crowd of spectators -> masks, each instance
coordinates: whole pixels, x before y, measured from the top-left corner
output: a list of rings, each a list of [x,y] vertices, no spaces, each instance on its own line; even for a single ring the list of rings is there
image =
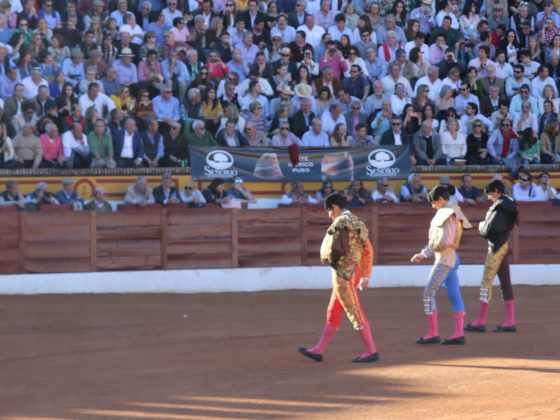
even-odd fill
[[[99,0],[1,0],[0,9],[0,166],[6,168],[47,168],[184,167],[190,165],[188,145],[236,147],[286,147],[295,144],[305,147],[341,147],[387,145],[410,145],[412,164],[428,165],[505,164],[511,171],[520,171],[523,164],[560,163],[559,85],[560,77],[560,18],[552,1],[456,0]],[[358,187],[351,198],[358,203],[365,199]]]

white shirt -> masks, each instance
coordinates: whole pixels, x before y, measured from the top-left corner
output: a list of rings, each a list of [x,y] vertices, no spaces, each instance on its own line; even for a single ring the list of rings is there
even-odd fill
[[[316,25],[310,30],[306,25],[302,25],[297,28],[298,31],[302,31],[306,33],[306,37],[305,41],[311,45],[315,50],[319,46],[322,36],[325,32],[324,28],[320,26]]]
[[[130,134],[129,134],[127,130],[124,130],[124,137],[123,146],[120,157],[125,158],[133,158],[134,156],[133,145],[133,141],[132,141],[134,133]]]
[[[48,87],[49,85],[48,81],[44,79],[40,79],[39,84],[35,84],[30,75],[22,80],[22,83],[24,87],[24,97],[27,99],[31,99],[38,95],[38,90],[40,86],[44,86]]]
[[[345,125],[346,127],[346,120],[342,114],[343,113],[340,114],[336,120],[334,120],[331,112],[327,110],[327,111],[323,112],[322,117],[321,115],[322,127],[323,131],[327,133],[331,133],[333,132],[336,125],[336,124],[341,123]]]
[[[555,97],[558,97],[558,90],[555,81],[548,75],[543,81],[539,75],[531,81],[530,90],[531,95],[536,98],[541,98],[545,85],[549,85],[553,88],[555,93]]]
[[[410,52],[415,46],[416,48],[416,44],[414,40],[413,40],[406,43],[404,48],[406,53],[407,59],[410,59]],[[429,58],[429,47],[427,44],[423,43],[420,49],[424,54],[424,58]]]
[[[88,108],[89,108],[93,105],[99,114],[99,117],[103,117],[103,106],[107,107],[107,113],[110,113],[115,107],[114,102],[106,95],[98,91],[97,97],[93,100],[89,97],[87,93],[80,96],[79,103],[82,108],[82,115],[85,116]]]
[[[391,100],[391,104],[392,110],[394,114],[401,115],[403,112],[404,108],[406,105],[411,103],[411,99],[405,96],[401,100],[396,94],[392,94],[390,100]]]
[[[402,141],[401,136],[401,132],[397,133],[396,134],[393,130],[394,141],[396,142],[394,144],[398,146],[401,146],[403,144]]]
[[[496,70],[496,77],[499,78],[506,80],[509,78],[514,76],[513,67],[508,63],[507,62],[502,64],[495,62]]]
[[[455,15],[451,12],[447,13],[443,10],[441,10],[437,13],[436,18],[436,22],[438,27],[442,27],[443,18],[447,16],[451,18],[452,23],[451,24],[451,28],[456,29],[454,30],[459,30],[459,23]]]
[[[395,203],[399,201],[397,197],[393,191],[388,190],[382,195],[377,188],[372,193],[372,197],[373,201],[378,202],[391,202],[385,198],[385,196],[389,196]]]
[[[513,198],[517,201],[524,202],[547,201],[541,188],[534,183],[530,184],[529,188],[523,189],[520,183],[516,183],[512,188],[512,192]]]
[[[170,8],[165,8],[161,11],[165,19],[165,23],[168,27],[172,27],[173,25],[173,19],[178,17],[181,18],[183,17],[181,12],[180,11],[176,9],[173,13],[168,9]]]
[[[332,39],[336,41],[340,41],[342,36],[343,35],[347,35],[349,38],[351,43],[354,43],[354,36],[352,31],[347,27],[346,26],[342,32],[341,32],[335,24],[328,29],[328,33],[331,34]]]
[[[144,42],[144,32],[140,26],[137,23],[133,29],[130,24],[124,24],[119,28],[119,32],[127,32],[131,35],[132,39],[131,38],[131,43],[138,45],[142,45]],[[139,35],[137,36],[134,35]]]
[[[328,135],[324,132],[319,133],[321,134],[316,134],[313,130],[309,130],[303,134],[302,139],[304,147],[330,147]]]
[[[395,91],[395,85],[398,83],[402,83],[406,90],[406,92],[409,97],[413,97],[414,93],[413,92],[410,84],[408,80],[401,76],[399,78],[396,83],[390,75],[382,78],[381,81],[384,86],[384,94],[388,96],[392,95]]]
[[[415,85],[414,96],[416,96],[417,92],[419,86],[424,85],[429,86],[429,91],[428,98],[435,102],[438,97],[441,90],[442,84],[442,80],[438,78],[432,83],[427,75],[418,79]]]
[[[87,136],[84,134],[82,134],[82,144],[75,138],[74,133],[70,130],[69,130],[62,134],[63,153],[67,158],[71,158],[73,149],[81,149],[85,151],[89,149],[89,146]]]
[[[467,149],[466,142],[466,138],[464,134],[460,131],[457,132],[456,139],[453,139],[449,131],[447,131],[442,134],[441,139],[442,151],[447,158],[463,158],[466,154]]]

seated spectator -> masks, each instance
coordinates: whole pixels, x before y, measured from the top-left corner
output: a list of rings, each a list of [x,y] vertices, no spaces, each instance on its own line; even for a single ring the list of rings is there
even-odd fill
[[[420,165],[429,165],[429,166],[446,164],[442,149],[440,136],[432,130],[432,122],[428,120],[422,123],[422,127],[413,137],[412,142],[417,164]]]
[[[500,105],[499,110],[493,112],[490,118],[492,122],[493,131],[500,128],[503,119],[507,119],[513,122],[513,117],[508,108],[507,102],[501,102]]]
[[[163,173],[161,180],[161,184],[153,189],[153,195],[156,203],[163,205],[172,204],[177,204],[182,203],[182,201],[177,188],[173,186],[173,176],[169,173]]]
[[[329,147],[330,145],[329,138],[326,132],[323,131],[322,126],[322,120],[318,118],[313,118],[311,122],[311,128],[303,134],[301,142],[304,147]]]
[[[333,133],[330,138],[330,143],[331,147],[349,147],[351,143],[352,138],[348,136],[345,124],[338,123],[335,127]]]
[[[373,137],[367,134],[367,126],[364,124],[358,124],[355,128],[355,133],[351,140],[350,146],[355,147],[378,146],[378,142],[375,141]]]
[[[318,200],[311,196],[305,192],[305,186],[303,182],[299,181],[293,181],[291,184],[291,189],[289,193],[284,194],[281,198],[281,204],[286,205],[293,205],[314,204],[318,204]]]
[[[229,203],[230,199],[228,195],[225,191],[225,181],[220,178],[214,178],[211,182],[202,192],[207,204],[216,204]]]
[[[355,180],[344,190],[344,194],[347,200],[349,207],[361,207],[372,202],[372,195],[370,191],[364,186],[363,181],[359,180]]]
[[[312,101],[308,98],[302,98],[300,102],[300,108],[293,116],[290,120],[290,125],[294,134],[300,139],[303,135],[311,125],[311,122],[316,115],[312,110]]]
[[[12,169],[17,167],[19,165],[15,160],[15,153],[12,140],[8,135],[6,125],[0,121],[0,168]]]
[[[426,187],[422,185],[421,175],[413,173],[408,176],[407,181],[401,188],[400,193],[400,202],[425,202],[427,198],[428,191]]]
[[[62,181],[62,190],[58,191],[54,196],[58,203],[67,205],[70,204],[74,206],[74,210],[82,210],[84,205],[84,201],[77,193],[74,189],[74,182],[72,178],[64,178]]]
[[[519,173],[519,182],[514,185],[512,191],[513,198],[517,201],[530,202],[542,201],[546,201],[547,199],[542,189],[534,183],[532,182],[533,176],[527,171],[523,171]]]
[[[178,123],[173,123],[170,128],[170,131],[164,135],[163,141],[164,147],[164,155],[161,166],[168,167],[184,167],[188,166],[188,144],[186,139],[181,130],[181,125]]]
[[[42,146],[39,138],[34,135],[35,125],[32,123],[26,123],[23,127],[22,131],[14,137],[13,143],[14,151],[14,158],[18,165],[24,168],[30,168],[37,169],[41,162],[43,153],[42,150]]]
[[[107,194],[105,188],[97,187],[94,193],[94,198],[88,203],[84,206],[84,210],[93,211],[98,211],[109,212],[113,211],[111,204],[107,200]]]
[[[332,181],[328,180],[324,180],[322,184],[322,188],[316,192],[316,198],[318,203],[322,203],[326,198],[327,197],[332,194],[337,193],[333,186]]]
[[[83,133],[83,129],[81,123],[74,123],[71,127],[71,129],[63,134],[62,139],[64,154],[68,161],[68,166],[74,168],[89,168],[92,160],[92,153],[87,138]]]
[[[447,130],[442,135],[441,140],[442,152],[448,164],[457,159],[464,159],[467,151],[465,135],[459,131],[459,126],[457,120],[450,120],[447,126]]]
[[[371,197],[374,203],[396,203],[399,201],[397,197],[389,183],[387,178],[380,178],[376,183],[377,186],[375,190],[373,190]]]
[[[136,129],[136,121],[132,118],[126,118],[124,129],[119,131],[113,140],[114,144],[114,154],[116,157],[117,167],[122,168],[135,167],[139,167],[142,163],[144,156],[143,142]]]
[[[141,133],[140,137],[142,141],[144,150],[143,165],[145,167],[155,168],[161,165],[164,154],[164,144],[163,137],[159,130],[159,121],[155,118],[151,118],[147,120],[147,130]]]
[[[137,205],[141,208],[145,208],[148,204],[155,204],[155,200],[153,195],[152,190],[148,185],[147,179],[143,176],[139,176],[133,185],[127,188],[124,199],[124,204],[132,204]]]
[[[538,176],[539,182],[539,188],[541,189],[544,196],[547,200],[552,200],[560,198],[560,197],[557,191],[554,187],[550,185],[550,176],[548,172],[543,172]]]
[[[556,120],[550,120],[545,126],[541,138],[541,161],[543,164],[560,163],[560,123]]]
[[[488,151],[495,164],[503,164],[505,159],[509,159],[515,161],[519,161],[520,158],[519,153],[519,141],[516,134],[512,130],[512,121],[508,119],[503,119],[500,129],[493,132],[488,141],[487,145]]]
[[[216,90],[212,85],[205,91],[205,99],[202,103],[201,108],[201,117],[203,118],[206,125],[207,129],[211,134],[215,134],[220,122],[223,115],[223,109],[221,103],[216,95]],[[253,105],[251,105],[251,109],[254,109]],[[262,106],[259,105],[261,110],[262,112]],[[263,117],[265,121],[266,123],[266,118]]]
[[[477,119],[472,123],[472,133],[468,135],[466,140],[467,146],[466,160],[468,165],[484,165],[492,163],[492,159],[488,152],[487,146],[488,136],[484,128],[483,122]]]
[[[34,103],[30,101],[25,101],[21,106],[21,113],[13,116],[11,120],[11,125],[16,133],[20,133],[22,131],[25,124],[31,124],[34,126],[35,130],[39,120],[39,118],[36,113],[36,107]]]
[[[462,133],[466,136],[472,132],[472,126],[475,120],[481,121],[486,127],[489,132],[492,131],[493,127],[492,121],[481,114],[479,112],[478,106],[474,103],[468,103],[465,109],[465,113],[460,119],[460,128]]]
[[[216,138],[218,145],[222,147],[248,147],[249,143],[246,138],[242,135],[240,131],[236,129],[236,125],[235,121],[229,120],[225,123],[225,128],[218,131]]]
[[[519,137],[519,149],[523,165],[524,164],[540,164],[541,142],[535,134],[531,129],[526,129]]]
[[[451,204],[458,205],[464,201],[463,197],[456,187],[453,185],[451,180],[449,176],[440,176],[439,180],[439,184],[446,187],[448,191],[450,196],[449,201]]]
[[[0,206],[15,205],[21,209],[25,209],[25,199],[23,195],[19,191],[19,186],[18,182],[13,180],[6,181],[6,190],[0,194]]]
[[[270,147],[270,140],[265,133],[257,129],[257,128],[252,122],[247,122],[245,126],[245,130],[244,134],[251,147]]]
[[[372,131],[372,134],[376,142],[380,142],[384,133],[388,132],[391,128],[391,124],[392,118],[393,113],[391,107],[391,101],[386,98],[382,100],[381,109],[374,111],[374,113],[371,117],[371,122],[370,127]]]
[[[95,123],[94,128],[95,129],[88,134],[88,143],[90,147],[92,155],[92,159],[91,168],[107,168],[114,169],[117,165],[113,157],[114,156],[113,147],[113,139],[105,123],[102,119],[98,119]]]
[[[52,193],[48,191],[48,184],[45,182],[38,182],[34,191],[27,195],[26,200],[27,203],[35,204],[39,207],[43,205],[58,205],[58,202]]]
[[[472,181],[472,176],[469,174],[463,174],[461,178],[462,182],[462,186],[458,190],[462,196],[464,202],[473,205],[479,202],[484,202],[484,197],[481,191],[477,187],[473,186]]]
[[[340,123],[346,125],[346,120],[342,112],[341,104],[334,103],[329,106],[328,110],[325,110],[321,116],[322,128],[323,131],[330,135],[333,133],[336,124]]]
[[[410,138],[402,126],[402,120],[400,116],[394,115],[391,118],[391,126],[382,136],[380,141],[380,145],[394,145],[398,146],[410,144],[411,140]]]
[[[191,122],[186,122],[184,125],[183,132],[189,146],[205,146],[209,147],[213,146],[217,146],[216,140],[214,138],[211,133],[207,130],[204,122],[200,120],[195,120]]]
[[[170,83],[162,86],[160,95],[155,97],[152,102],[153,102],[154,110],[158,119],[167,126],[167,130],[174,123],[180,121],[180,104],[178,99],[173,96],[173,89]]]
[[[367,124],[367,115],[362,110],[361,102],[357,100],[353,100],[351,104],[351,110],[345,114],[346,128],[349,136],[353,137],[355,135],[356,127],[361,124]]]
[[[180,195],[182,202],[188,204],[190,208],[204,208],[206,204],[206,200],[204,196],[200,190],[196,188],[192,180],[185,185],[184,190]]]
[[[248,203],[256,203],[257,201],[253,195],[250,190],[243,186],[244,181],[241,177],[236,177],[233,181],[232,187],[227,193],[230,199],[240,200],[241,202]]]

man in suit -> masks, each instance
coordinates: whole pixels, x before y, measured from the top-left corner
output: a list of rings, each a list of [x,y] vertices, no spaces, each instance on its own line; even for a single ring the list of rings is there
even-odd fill
[[[495,65],[491,64],[486,67],[487,75],[488,76],[480,78],[480,81],[482,85],[483,91],[486,96],[490,95],[490,88],[493,86],[497,86],[499,91],[499,95],[501,99],[505,99],[505,80],[500,78],[496,77],[496,69]]]
[[[226,123],[225,128],[218,131],[217,135],[216,140],[219,146],[224,147],[248,147],[249,143],[245,137],[236,128],[236,122],[229,119]]]
[[[296,29],[305,24],[305,18],[309,15],[305,10],[307,4],[306,0],[297,0],[295,10],[288,13],[288,25],[293,27]]]
[[[157,167],[160,165],[160,161],[164,155],[163,135],[160,132],[158,119],[154,118],[148,121],[147,126],[147,130],[141,133],[140,137],[142,141],[144,150],[143,162],[145,167]]]
[[[315,80],[316,88],[317,92],[324,86],[328,87],[333,97],[336,97],[338,93],[343,87],[342,82],[338,79],[334,77],[332,67],[327,66],[322,69],[322,76]]]
[[[406,131],[402,129],[402,120],[400,116],[393,115],[391,119],[391,128],[384,133],[381,138],[380,145],[406,145],[410,144],[410,139]]]
[[[312,104],[310,98],[302,98],[300,103],[301,103],[300,109],[294,114],[290,121],[290,126],[293,132],[298,138],[302,138],[303,135],[308,129],[311,125],[311,121],[315,118],[315,113],[312,112]]]
[[[177,204],[182,203],[178,190],[173,184],[172,174],[165,172],[162,177],[161,185],[154,188],[153,191],[153,195],[156,203],[163,205],[172,204]]]
[[[538,135],[540,136],[543,132],[544,128],[549,121],[558,119],[558,115],[553,109],[553,102],[547,99],[543,104],[543,114],[539,117],[538,124]]]
[[[429,119],[422,123],[421,129],[415,133],[412,139],[413,149],[417,160],[417,164],[422,165],[428,165],[445,164],[445,158],[442,151],[440,136],[432,131],[432,123]]]
[[[355,134],[357,125],[367,124],[367,114],[362,111],[361,103],[358,99],[351,102],[351,110],[344,114],[346,121],[346,126],[348,135],[353,137]]]
[[[116,157],[117,167],[121,168],[126,167],[137,167],[141,165],[144,157],[144,149],[142,140],[136,129],[136,121],[132,118],[128,118],[125,122],[124,129],[118,131],[114,139],[114,156]]]
[[[248,4],[248,8],[246,12],[242,16],[242,18],[245,22],[245,26],[248,31],[252,31],[256,21],[261,20],[266,21],[266,15],[262,12],[258,10],[258,0],[249,0]]]
[[[203,0],[200,8],[193,11],[193,18],[200,15],[204,18],[206,28],[208,28],[212,19],[218,15],[213,11],[213,0]]]
[[[19,83],[14,87],[13,95],[6,99],[4,106],[4,120],[8,125],[14,116],[23,113],[22,106],[25,100],[24,95],[24,88],[23,84]]]

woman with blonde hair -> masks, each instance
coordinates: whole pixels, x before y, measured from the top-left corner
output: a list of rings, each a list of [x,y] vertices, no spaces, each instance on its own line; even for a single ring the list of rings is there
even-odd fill
[[[441,139],[442,150],[448,162],[450,163],[457,159],[464,159],[467,151],[467,147],[465,135],[459,130],[459,125],[457,120],[452,119],[447,122],[447,130],[442,134]]]
[[[556,95],[554,88],[548,83],[543,89],[541,96],[538,103],[539,115],[544,114],[544,104],[547,100],[553,103],[553,112],[558,114],[560,111],[560,99]]]

